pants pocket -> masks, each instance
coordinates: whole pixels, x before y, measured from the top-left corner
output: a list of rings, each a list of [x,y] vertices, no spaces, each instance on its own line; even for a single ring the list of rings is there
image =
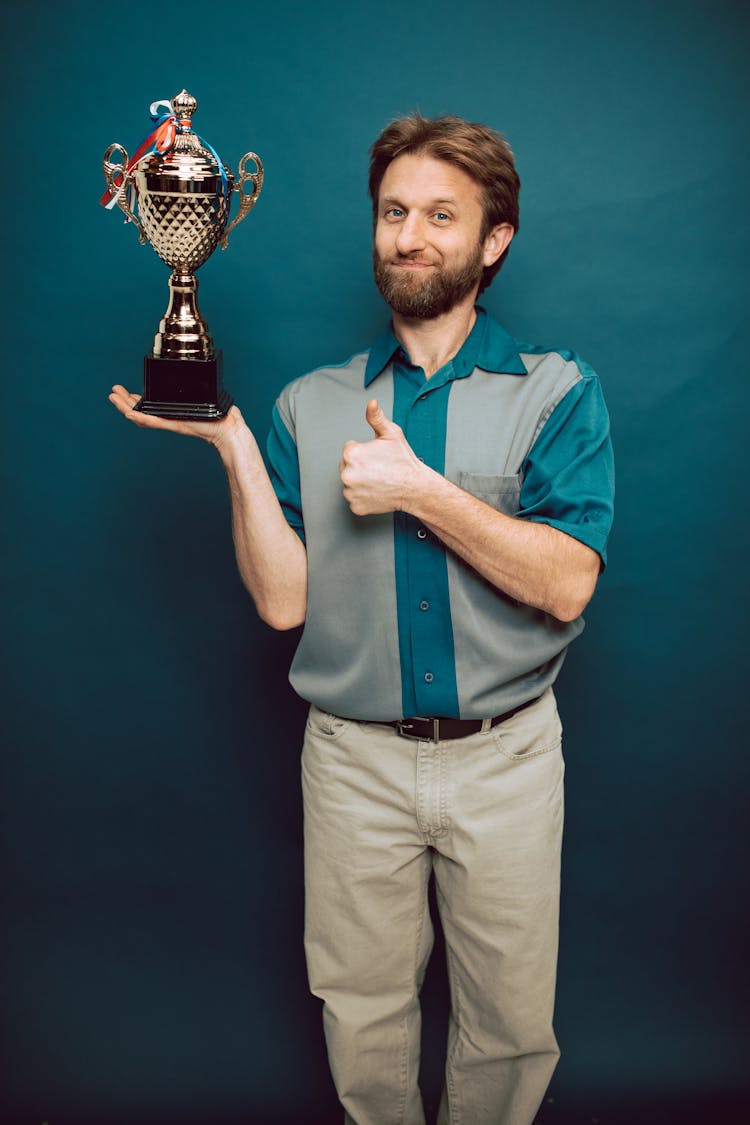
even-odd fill
[[[562,727],[553,691],[550,687],[538,701],[515,715],[495,728],[493,733],[497,749],[508,760],[520,762],[560,749],[562,738]]]
[[[310,708],[307,720],[307,729],[310,733],[319,735],[328,740],[335,740],[342,736],[351,725],[352,721],[323,710],[313,704]]]

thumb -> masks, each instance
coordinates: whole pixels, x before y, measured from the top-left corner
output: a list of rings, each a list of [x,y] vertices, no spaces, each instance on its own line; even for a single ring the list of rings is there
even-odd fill
[[[368,402],[366,409],[366,420],[372,428],[376,437],[386,438],[394,436],[401,431],[396,424],[389,420],[379,405],[378,400],[374,399]]]

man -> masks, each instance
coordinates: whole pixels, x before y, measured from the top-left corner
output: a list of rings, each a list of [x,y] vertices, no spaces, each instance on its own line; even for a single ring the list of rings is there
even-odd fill
[[[219,424],[169,422],[132,412],[138,398],[117,386],[111,401],[137,424],[198,435],[215,444],[229,476],[238,567],[262,617],[277,629],[305,625],[290,675],[296,690],[311,703],[303,753],[305,817],[306,945],[311,988],[322,1000],[331,1068],[347,1121],[361,1125],[419,1125],[424,1119],[417,1081],[420,1037],[419,989],[432,944],[426,885],[433,874],[446,942],[452,1002],[445,1085],[438,1121],[458,1125],[529,1125],[536,1113],[559,1055],[551,1024],[557,947],[563,765],[553,683],[603,564],[612,503],[612,466],[607,415],[595,373],[570,354],[518,344],[474,302],[501,266],[518,224],[518,180],[511,151],[498,133],[454,117],[426,120],[415,114],[392,123],[376,141],[371,153],[375,279],[393,314],[391,327],[368,351],[291,383],[278,399],[268,444],[271,478],[237,407]]]

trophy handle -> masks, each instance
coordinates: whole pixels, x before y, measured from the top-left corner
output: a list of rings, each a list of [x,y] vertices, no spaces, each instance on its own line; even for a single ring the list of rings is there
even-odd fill
[[[238,192],[240,197],[239,211],[234,219],[225,230],[220,242],[221,248],[227,249],[229,233],[244,219],[256,203],[262,189],[264,174],[262,162],[259,156],[252,152],[248,152],[241,159],[239,163],[239,180],[233,186],[232,190]],[[252,160],[258,168],[256,172],[247,172],[245,166],[247,160]],[[248,180],[253,183],[254,189],[252,193],[246,194],[243,189],[245,184]]]
[[[104,176],[109,192],[126,217],[126,221],[132,222],[138,231],[140,244],[144,244],[147,240],[146,234],[139,220],[132,210],[129,201],[129,189],[133,182],[133,176],[127,169],[128,159],[128,153],[121,145],[114,143],[109,146],[105,153],[103,160],[103,168]],[[117,152],[122,156],[122,164],[113,163],[110,158]]]

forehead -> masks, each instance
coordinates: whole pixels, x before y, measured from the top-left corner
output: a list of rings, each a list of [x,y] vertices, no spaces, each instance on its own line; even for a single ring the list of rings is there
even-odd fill
[[[469,208],[482,205],[482,188],[464,171],[452,164],[425,154],[414,154],[408,153],[395,158],[387,167],[380,187],[379,199],[392,198],[404,204],[418,206],[440,201],[445,202],[452,200]]]

